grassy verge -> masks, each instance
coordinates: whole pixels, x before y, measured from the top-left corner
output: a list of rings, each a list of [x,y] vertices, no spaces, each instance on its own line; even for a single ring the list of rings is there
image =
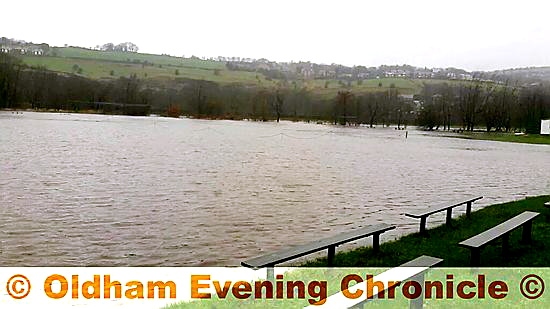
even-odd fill
[[[380,252],[375,254],[370,247],[360,248],[352,251],[339,253],[335,258],[335,265],[345,267],[379,267],[396,266],[422,255],[429,255],[445,259],[442,266],[453,267],[464,267],[469,266],[470,250],[457,246],[458,243],[505,221],[524,211],[535,211],[541,214],[533,221],[533,244],[520,244],[521,228],[511,233],[510,238],[510,252],[504,257],[501,248],[498,244],[489,245],[481,251],[481,267],[550,267],[550,223],[546,221],[546,214],[550,215],[550,209],[544,208],[544,203],[550,200],[550,195],[545,195],[507,203],[488,206],[473,213],[470,219],[463,216],[452,220],[452,229],[444,225],[428,230],[428,237],[421,237],[418,233],[407,235],[395,241],[384,243],[380,246]],[[326,266],[326,259],[318,259],[304,264],[303,266]]]
[[[550,144],[550,136],[535,134],[528,134],[516,135],[513,133],[498,133],[494,132],[486,133],[474,133],[464,133],[455,137],[463,138],[481,140],[488,140],[506,142],[524,143],[533,144]]]

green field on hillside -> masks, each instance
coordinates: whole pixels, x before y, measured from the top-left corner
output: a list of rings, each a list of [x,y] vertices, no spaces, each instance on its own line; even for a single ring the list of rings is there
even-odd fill
[[[235,84],[269,88],[276,88],[283,81],[267,79],[262,73],[242,71],[231,71],[226,68],[225,63],[211,60],[203,60],[196,58],[186,58],[163,55],[158,55],[129,52],[111,52],[72,47],[53,47],[46,56],[22,56],[23,63],[33,66],[42,66],[49,70],[63,73],[74,74],[93,79],[116,79],[134,74],[141,79],[171,80],[184,79],[202,80],[215,82],[222,85]],[[349,82],[336,80],[299,80],[283,82],[289,87],[304,88],[316,95],[330,100],[341,90],[350,90],[355,94],[360,94],[388,90],[393,83],[398,90],[399,94],[419,94],[424,83],[459,83],[459,81],[435,80],[426,80],[403,78],[381,78]]]
[[[306,82],[308,86],[320,93],[334,93],[335,91],[347,88],[356,93],[364,93],[388,90],[393,83],[398,89],[400,94],[414,94],[419,93],[422,85],[422,81],[403,78],[381,78],[379,79],[370,79],[359,81],[353,81],[350,83],[351,87],[348,86],[347,82],[340,83],[338,80],[315,80]]]
[[[80,75],[88,78],[97,79],[107,79],[118,78],[122,76],[128,77],[133,74],[142,79],[170,79],[185,78],[211,81],[223,84],[239,83],[243,84],[254,85],[261,83],[271,87],[273,83],[265,79],[263,75],[252,72],[232,71],[225,69],[214,69],[197,67],[179,67],[164,65],[146,65],[138,63],[128,62],[115,62],[95,59],[73,58],[68,58],[44,56],[23,56],[22,59],[26,64],[33,66],[42,66],[50,70],[63,73],[76,73],[74,69],[75,65],[82,69]]]
[[[197,59],[176,57],[173,56],[148,54],[129,52],[113,52],[93,50],[73,47],[68,47],[64,48],[54,48],[49,52],[50,56],[65,58],[72,58],[91,59],[107,61],[130,62],[145,62],[152,63],[156,65],[165,65],[183,67],[190,67],[208,69],[224,69],[225,67],[224,63],[215,61]]]

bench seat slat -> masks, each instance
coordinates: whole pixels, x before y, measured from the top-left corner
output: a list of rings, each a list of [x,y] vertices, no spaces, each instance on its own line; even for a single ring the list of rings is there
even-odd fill
[[[377,225],[362,228],[323,239],[285,249],[261,256],[242,262],[241,263],[243,266],[255,268],[260,268],[285,262],[299,257],[325,249],[331,246],[336,246],[365,237],[375,234],[378,234],[395,228],[395,226],[382,223]]]
[[[405,263],[399,266],[400,267],[426,267],[428,268],[433,267],[439,264],[443,261],[442,259],[430,256],[423,255],[415,259]]]
[[[459,243],[459,245],[464,247],[471,248],[479,248],[500,237],[504,234],[510,232],[539,215],[540,214],[536,212],[526,211],[492,228],[474,236]]]
[[[439,205],[425,209],[410,211],[412,212],[405,213],[405,215],[410,217],[417,218],[425,217],[438,212],[446,209],[456,207],[465,204],[469,202],[474,202],[484,197],[482,196],[478,196],[480,197],[473,197],[458,202]]]

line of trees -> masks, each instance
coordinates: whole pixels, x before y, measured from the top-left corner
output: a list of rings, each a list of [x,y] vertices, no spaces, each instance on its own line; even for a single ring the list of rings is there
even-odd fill
[[[114,45],[116,44],[111,43],[107,43],[102,45],[103,46],[97,46],[95,47],[103,51],[107,51],[128,52],[137,52],[139,49],[137,45],[131,42],[125,42]]]
[[[448,130],[452,127],[459,127],[464,130],[471,131],[478,127],[482,127],[487,131],[501,131],[524,130],[529,133],[540,133],[540,120],[550,117],[550,94],[549,87],[539,84],[524,86],[510,85],[509,83],[495,84],[476,82],[469,82],[456,85],[442,84],[425,84],[422,93],[423,100],[420,107],[417,120],[419,125],[429,130],[442,128]]]
[[[393,83],[387,90],[379,90],[367,93],[355,95],[349,90],[343,90],[338,92],[335,101],[333,113],[333,120],[334,124],[351,125],[356,125],[363,124],[372,127],[379,124],[386,126],[393,124],[399,129],[403,128],[415,122],[414,107],[412,100],[407,100],[399,94],[398,90]]]

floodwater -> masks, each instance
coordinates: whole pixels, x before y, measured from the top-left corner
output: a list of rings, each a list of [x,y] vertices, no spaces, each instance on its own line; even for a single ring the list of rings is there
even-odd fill
[[[284,122],[278,124],[243,121],[214,121],[162,118],[72,114],[0,112],[0,265],[7,266],[212,266],[237,265],[243,260],[278,249],[380,222],[395,224],[397,229],[382,235],[382,241],[418,230],[419,221],[402,215],[408,210],[458,200],[470,195],[484,195],[483,199],[475,203],[474,209],[487,205],[550,192],[550,146],[446,138],[412,130],[408,132],[378,128],[374,129]],[[428,227],[443,223],[442,215],[428,219]],[[367,244],[364,239],[354,245]]]

